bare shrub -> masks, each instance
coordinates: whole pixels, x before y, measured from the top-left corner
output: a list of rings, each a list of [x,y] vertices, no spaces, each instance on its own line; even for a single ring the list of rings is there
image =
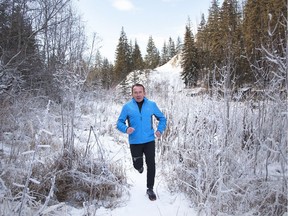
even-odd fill
[[[167,108],[168,118],[168,128],[164,135],[160,146],[162,163],[166,178],[169,182],[169,187],[173,192],[181,191],[186,193],[200,212],[210,215],[226,214],[235,215],[254,212],[263,215],[281,215],[287,211],[287,161],[286,157],[287,133],[283,132],[287,129],[287,122],[283,116],[286,105],[280,100],[276,100],[232,102],[227,103],[219,98],[181,96],[178,92],[177,97],[181,102],[181,106],[172,101],[165,101],[173,106]]]
[[[104,105],[95,106],[90,104],[85,114],[89,115],[94,112],[95,122],[87,121],[87,117],[82,113],[80,107],[88,107],[85,103],[98,98],[88,99],[83,95],[82,102],[77,98],[62,105],[48,100],[39,100],[39,98],[25,97],[16,100],[0,112],[6,114],[2,120],[7,125],[1,124],[1,129],[6,132],[1,138],[2,143],[0,156],[1,164],[0,170],[1,174],[0,178],[5,187],[5,194],[1,194],[0,198],[4,209],[0,211],[6,215],[20,214],[31,215],[43,212],[53,212],[53,209],[61,208],[60,204],[64,202],[77,207],[86,207],[92,205],[96,207],[105,206],[111,208],[116,207],[121,201],[121,197],[126,189],[126,175],[121,164],[106,160],[104,153],[103,144],[99,141],[98,133],[106,133],[111,127],[110,122],[102,117]],[[91,127],[91,135],[84,140],[84,134]],[[96,130],[92,128],[93,123],[97,125]]]
[[[62,155],[60,155],[48,166],[39,165],[34,167],[32,176],[36,176],[41,183],[39,185],[31,183],[29,187],[33,194],[39,199],[43,199],[43,195],[47,193],[51,186],[50,180],[52,176],[56,176],[55,183],[55,201],[65,202],[78,207],[83,206],[83,202],[95,200],[111,202],[112,203],[122,195],[122,189],[121,185],[126,182],[122,173],[120,173],[120,169],[114,169],[112,173],[108,167],[105,167],[105,163],[103,161],[94,159],[84,158],[80,151],[75,151],[71,156],[67,151]]]

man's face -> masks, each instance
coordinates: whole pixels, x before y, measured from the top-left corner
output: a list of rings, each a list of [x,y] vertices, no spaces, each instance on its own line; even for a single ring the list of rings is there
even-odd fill
[[[142,87],[140,86],[134,86],[133,89],[132,93],[132,97],[138,102],[140,102],[144,99],[145,93]]]

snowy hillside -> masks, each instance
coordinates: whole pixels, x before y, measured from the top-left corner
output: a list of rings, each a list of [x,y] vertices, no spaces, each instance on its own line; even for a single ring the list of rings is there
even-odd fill
[[[150,75],[149,79],[161,83],[161,81],[167,81],[167,83],[171,89],[173,89],[177,91],[185,89],[184,88],[184,84],[181,78],[180,73],[182,72],[181,63],[181,57],[180,55],[176,55],[168,62],[162,66],[159,67],[154,70]]]
[[[158,85],[165,85],[170,89],[166,91],[179,91],[184,89],[184,85],[180,74],[182,70],[180,63],[181,61],[181,57],[180,55],[176,55],[168,62],[162,66],[158,67],[153,70],[141,71],[134,71],[130,73],[127,77],[125,81],[128,86],[129,86],[126,92],[129,96],[130,94],[130,88],[133,83],[140,83],[144,84],[147,88],[148,94],[153,92],[148,90],[154,90],[154,86],[156,90]],[[121,88],[123,88],[124,87],[120,84],[116,87],[117,91],[118,92],[122,93]]]

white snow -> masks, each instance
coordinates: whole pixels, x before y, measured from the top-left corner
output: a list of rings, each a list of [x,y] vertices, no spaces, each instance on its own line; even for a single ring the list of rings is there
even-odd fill
[[[143,216],[152,215],[150,216],[159,215],[196,215],[193,208],[190,207],[189,199],[188,201],[182,193],[175,194],[170,193],[166,185],[165,178],[161,173],[161,167],[159,157],[156,158],[156,162],[158,161],[156,168],[156,172],[155,185],[154,189],[158,199],[155,201],[150,201],[146,195],[146,168],[142,174],[141,174],[133,168],[129,147],[125,144],[121,149],[119,154],[119,150],[114,148],[119,157],[123,156],[122,160],[124,161],[126,167],[126,171],[128,179],[128,184],[130,184],[129,193],[127,200],[121,207],[114,209],[107,209],[103,207],[97,211],[97,215],[102,216],[106,215],[121,216],[127,216],[132,215]]]
[[[159,81],[165,81],[169,83],[169,87],[174,90],[179,91],[179,90],[183,90],[184,86],[184,84],[182,80],[181,79],[180,74],[182,70],[180,63],[181,61],[181,57],[180,55],[176,55],[167,63],[155,69],[150,75],[150,79],[153,80],[157,80],[160,84],[161,82]]]

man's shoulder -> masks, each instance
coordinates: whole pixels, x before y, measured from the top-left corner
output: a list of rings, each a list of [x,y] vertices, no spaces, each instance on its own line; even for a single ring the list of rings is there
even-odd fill
[[[128,101],[124,104],[124,107],[128,107],[132,105],[133,104],[133,100],[132,99]]]
[[[152,100],[146,98],[145,101],[146,102],[151,105],[157,104],[156,103],[156,102]]]

